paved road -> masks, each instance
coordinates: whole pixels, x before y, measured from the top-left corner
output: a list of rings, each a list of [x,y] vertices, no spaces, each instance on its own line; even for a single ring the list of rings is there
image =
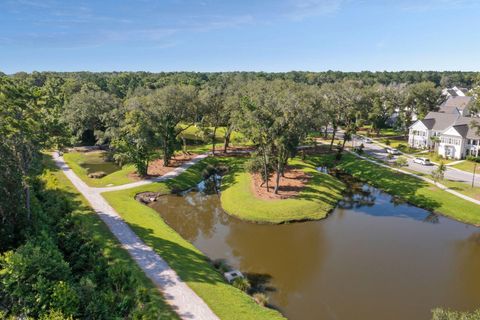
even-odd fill
[[[126,189],[140,185],[154,182],[155,180],[145,180],[138,182],[113,188],[92,188],[85,184],[68,166],[62,157],[55,153],[53,157],[56,164],[64,173],[67,177],[89,202],[91,206],[105,223],[119,241],[145,273],[155,284],[162,293],[166,301],[179,316],[183,319],[200,319],[202,320],[219,319],[203,300],[184,282],[179,277],[173,269],[150,247],[145,244],[130,228],[119,215],[107,202],[99,192],[115,190]],[[206,156],[198,156],[198,157],[169,174],[156,180],[164,180],[178,175],[190,166]]]
[[[471,185],[473,175],[467,172],[453,168],[447,166],[447,169],[445,173],[445,179],[461,182]],[[364,143],[364,151],[368,154],[385,161],[388,161],[387,154],[385,147],[380,145],[376,143]],[[413,157],[406,154],[408,162],[408,169],[413,170],[420,173],[429,174],[438,167],[436,165],[432,165],[426,166],[419,164],[413,162]],[[476,173],[475,177],[475,181],[474,185],[480,188],[480,175]],[[354,145],[358,146],[363,142],[360,138],[355,138]],[[394,156],[394,157],[391,161],[395,161],[398,156]]]

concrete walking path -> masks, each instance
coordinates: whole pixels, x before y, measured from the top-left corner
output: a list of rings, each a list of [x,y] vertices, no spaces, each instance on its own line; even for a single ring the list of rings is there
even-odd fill
[[[138,181],[126,184],[116,186],[106,187],[91,187],[94,191],[99,192],[105,192],[123,190],[149,184],[151,183],[164,181],[175,177],[179,175],[185,171],[190,167],[196,163],[208,157],[208,154],[202,154],[196,156],[192,159],[184,163],[180,166],[169,172],[161,176],[149,179],[145,179]]]
[[[192,165],[206,157],[206,155],[198,156],[192,160],[166,175],[155,179],[145,180],[125,185],[108,188],[92,188],[87,185],[71,170],[58,153],[54,153],[53,158],[56,164],[73,184],[82,195],[87,199],[91,206],[105,223],[111,231],[140,267],[145,273],[154,283],[162,293],[166,301],[179,316],[182,319],[197,319],[202,320],[219,319],[202,299],[184,282],[179,277],[173,269],[150,247],[145,244],[131,229],[128,225],[100,194],[102,192],[126,189],[168,179],[179,175]]]
[[[444,165],[448,166],[451,166],[465,162],[465,160],[459,160],[457,161],[452,162]]]

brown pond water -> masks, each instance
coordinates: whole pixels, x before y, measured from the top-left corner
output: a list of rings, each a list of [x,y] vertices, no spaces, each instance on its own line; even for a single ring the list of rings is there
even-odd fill
[[[102,151],[93,151],[82,154],[84,159],[80,164],[80,165],[87,170],[87,173],[92,173],[102,171],[106,173],[107,175],[116,172],[122,168],[116,164],[112,161],[106,161],[106,153]]]
[[[440,306],[465,311],[480,307],[480,229],[444,218],[407,204],[396,203],[391,196],[367,185],[352,184],[350,192],[327,219],[320,221],[278,225],[262,225],[243,222],[224,213],[221,207],[218,195],[207,195],[197,192],[189,192],[183,196],[171,195],[165,196],[151,206],[159,212],[168,224],[212,259],[225,259],[229,265],[246,273],[262,274],[270,278],[269,285],[275,290],[268,293],[271,303],[290,319],[313,319],[364,320],[381,319],[400,320],[429,319],[433,308]]]

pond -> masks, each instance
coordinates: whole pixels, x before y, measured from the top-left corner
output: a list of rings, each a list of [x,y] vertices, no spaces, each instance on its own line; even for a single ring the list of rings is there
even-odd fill
[[[121,167],[111,161],[107,161],[105,152],[101,151],[94,151],[82,154],[80,165],[87,170],[87,173],[92,173],[102,171],[106,173],[107,175],[115,172],[121,169]]]
[[[398,201],[391,196],[367,185],[350,182],[349,189],[342,201],[326,220],[279,225],[263,225],[244,222],[228,215],[222,210],[218,194],[208,195],[197,192],[189,192],[183,195],[168,195],[149,205],[159,212],[168,224],[213,260],[223,259],[232,267],[246,273],[257,274],[269,280],[268,284],[271,289],[268,293],[271,303],[290,319],[391,319],[430,319],[433,307],[444,307],[460,310],[472,310],[480,305],[480,228],[463,224]]]

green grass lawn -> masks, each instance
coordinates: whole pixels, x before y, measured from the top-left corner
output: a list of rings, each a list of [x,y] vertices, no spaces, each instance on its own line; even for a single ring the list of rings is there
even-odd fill
[[[338,201],[342,197],[341,193],[344,187],[341,182],[327,174],[318,172],[314,163],[315,159],[311,158],[306,162],[296,159],[291,160],[289,164],[302,170],[312,176],[308,183],[298,196],[292,198],[279,200],[266,200],[258,198],[252,193],[251,186],[251,175],[243,170],[243,165],[244,159],[240,158],[226,158],[227,164],[231,169],[229,173],[222,179],[222,187],[221,200],[222,206],[226,212],[243,220],[266,223],[281,223],[290,221],[311,220],[325,218],[330,211],[335,207]]]
[[[92,187],[104,187],[110,185],[120,185],[129,183],[135,181],[128,176],[131,173],[135,172],[135,168],[131,165],[127,165],[120,168],[111,162],[107,162],[104,158],[106,152],[100,151],[96,151],[92,152],[88,152],[84,153],[80,152],[75,152],[65,153],[63,156],[65,161],[76,174],[88,185]],[[97,171],[103,171],[108,173],[105,177],[98,179],[93,179],[88,177],[88,174]]]
[[[367,125],[356,132],[361,135],[365,135],[373,138],[378,137],[390,137],[399,136],[404,134],[404,132],[394,130],[393,128],[384,128],[380,129],[379,135],[377,136],[376,132],[373,131],[370,126]],[[367,129],[371,129],[368,132]]]
[[[383,138],[379,139],[379,141],[384,144],[388,145],[388,141],[390,142],[389,147],[401,149],[404,148],[404,149],[408,148],[408,140],[404,138]],[[413,149],[413,151],[417,151],[419,150]]]
[[[447,179],[444,179],[438,182],[442,184],[451,189],[458,192],[475,199],[480,200],[480,187],[471,187],[471,184]],[[432,179],[432,176],[429,174],[419,172],[406,168],[402,168],[402,170],[404,170],[426,178]]]
[[[480,163],[476,163],[473,161],[466,160],[462,162],[454,165],[452,165],[452,167],[465,171],[472,173],[473,173],[473,171],[476,164],[476,168],[475,173],[479,174],[480,172]]]
[[[200,128],[196,126],[191,126],[181,133],[180,132],[180,136],[188,140],[203,142],[211,142],[210,140]],[[230,138],[232,143],[238,143],[247,142],[243,134],[237,131],[233,131]],[[215,135],[215,139],[217,143],[222,144],[224,140],[224,138],[226,127],[218,127]],[[213,127],[208,127],[207,129],[209,134],[213,134]],[[185,125],[180,125],[180,128],[185,128]]]
[[[341,162],[336,166],[340,169],[383,190],[388,193],[395,195],[413,204],[431,211],[445,215],[460,221],[476,225],[480,225],[480,206],[462,199],[442,190],[435,186],[417,178],[382,167],[361,159],[349,154],[344,154]],[[460,187],[456,184],[455,187]]]
[[[122,248],[120,244],[100,218],[90,207],[87,201],[76,189],[61,171],[56,167],[48,156],[45,156],[45,163],[47,167],[42,176],[42,180],[46,183],[45,187],[67,193],[75,209],[74,215],[79,221],[82,226],[98,244],[101,248],[104,255],[108,260],[110,265],[121,264],[129,265],[134,278],[138,281],[139,285],[137,289],[145,291],[145,301],[160,313],[162,319],[179,319],[176,314],[164,300],[162,296],[155,286],[131,258],[127,251]]]
[[[471,187],[471,185],[463,182],[454,181],[446,179],[443,180],[439,182],[451,189],[470,197],[475,199],[480,200],[480,187]]]
[[[165,182],[151,184],[137,188],[107,193],[103,194],[105,198],[131,227],[136,234],[144,240],[146,244],[152,247],[178,274],[210,307],[220,319],[279,319],[283,318],[278,312],[270,309],[264,308],[255,303],[252,298],[225,282],[222,275],[212,267],[205,255],[184,239],[174,230],[168,226],[156,211],[134,200],[135,194],[144,191],[151,191],[168,193],[173,189],[186,189],[201,180],[201,173],[207,164],[218,160],[209,158],[189,168],[184,174]]]

